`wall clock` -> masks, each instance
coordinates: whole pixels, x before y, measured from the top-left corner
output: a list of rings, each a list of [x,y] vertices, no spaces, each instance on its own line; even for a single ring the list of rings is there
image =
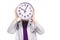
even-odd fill
[[[28,19],[32,17],[33,16],[34,8],[33,7],[30,3],[24,2],[22,3],[21,3],[17,6],[16,11],[16,13],[18,16],[19,17],[22,19]]]

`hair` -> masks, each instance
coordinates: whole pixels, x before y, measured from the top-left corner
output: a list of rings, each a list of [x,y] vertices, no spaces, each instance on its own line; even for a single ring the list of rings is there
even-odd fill
[[[19,30],[19,26],[20,20],[19,22],[18,20],[16,29]]]

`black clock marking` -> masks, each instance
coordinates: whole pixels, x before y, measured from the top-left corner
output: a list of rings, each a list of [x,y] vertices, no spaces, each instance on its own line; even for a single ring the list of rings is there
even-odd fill
[[[21,15],[21,13],[18,14]]]
[[[29,17],[29,15],[26,16]]]
[[[28,14],[31,15],[31,13]]]
[[[31,9],[31,7],[28,8]]]
[[[26,16],[23,17],[26,18]]]
[[[20,10],[17,11],[20,12]]]
[[[23,16],[23,15],[22,14],[22,16]]]
[[[26,4],[23,5],[26,6]]]
[[[32,10],[29,11],[32,12]]]
[[[19,8],[20,10],[20,7]]]
[[[20,6],[23,7],[23,5]]]

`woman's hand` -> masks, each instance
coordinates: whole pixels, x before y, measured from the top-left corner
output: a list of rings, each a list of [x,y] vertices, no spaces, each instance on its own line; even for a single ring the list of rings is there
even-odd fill
[[[37,24],[37,22],[34,17],[33,15],[32,19],[35,24]]]
[[[13,23],[16,23],[18,19],[18,17],[16,13],[16,9],[15,12],[15,20],[14,18]]]
[[[16,16],[14,20],[14,23],[16,23],[18,19],[18,17],[16,13],[15,12],[15,16]]]

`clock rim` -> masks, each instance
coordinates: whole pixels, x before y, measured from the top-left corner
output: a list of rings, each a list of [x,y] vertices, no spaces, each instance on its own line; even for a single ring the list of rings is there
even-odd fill
[[[31,6],[33,10],[31,18],[32,16],[33,18],[34,13],[35,15],[34,11],[35,11],[33,7],[30,3],[26,2],[23,2],[21,3],[16,7],[15,12],[18,17],[20,18],[22,18],[18,16],[17,9],[20,5],[25,3],[30,5]]]

